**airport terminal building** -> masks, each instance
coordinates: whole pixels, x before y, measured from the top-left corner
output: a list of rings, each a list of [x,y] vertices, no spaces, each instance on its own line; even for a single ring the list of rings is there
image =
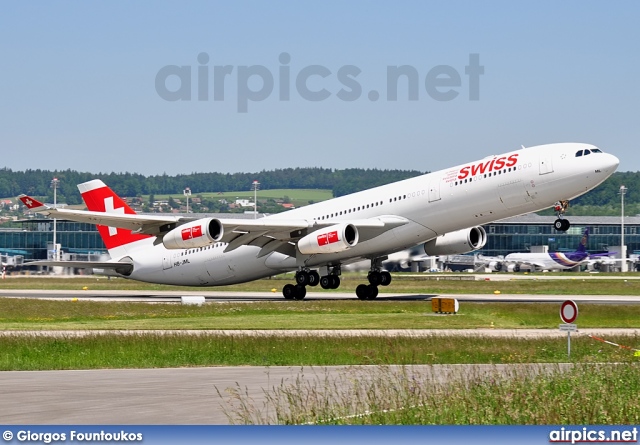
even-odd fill
[[[556,231],[553,226],[555,216],[540,216],[536,214],[528,214],[522,216],[506,219],[484,226],[488,236],[488,241],[484,248],[476,252],[486,256],[498,256],[516,252],[542,251],[571,251],[576,249],[585,228],[589,226],[590,232],[588,250],[594,252],[621,251],[621,217],[602,216],[598,217],[576,216],[568,217],[572,225],[566,233]],[[53,220],[44,218],[22,220],[20,228],[0,229],[0,254],[5,258],[14,256],[23,257],[24,261],[53,258]],[[56,220],[56,241],[60,246],[61,260],[102,260],[108,258],[107,251],[94,225],[62,220]],[[624,239],[628,256],[636,256],[640,254],[640,216],[624,218]],[[248,217],[240,214],[224,214],[219,217]]]
[[[21,228],[0,228],[0,253],[3,257],[3,263],[6,258],[19,258],[15,263],[34,260],[49,259],[53,258],[53,219],[41,218],[35,219],[21,220]],[[107,251],[95,225],[62,220],[56,220],[56,242],[60,247],[61,254],[60,258],[64,260],[98,260],[108,258]]]
[[[620,251],[622,227],[621,217],[601,216],[571,216],[566,218],[572,223],[570,229],[565,233],[556,231],[553,226],[556,216],[540,216],[533,213],[503,220],[484,226],[488,237],[487,245],[479,252],[488,256],[506,255],[515,252],[528,252],[534,250],[536,246],[548,246],[548,251],[571,251],[576,250],[585,228],[589,228],[589,239],[587,250],[593,252]],[[640,254],[640,216],[624,217],[624,242],[627,247],[627,254]]]

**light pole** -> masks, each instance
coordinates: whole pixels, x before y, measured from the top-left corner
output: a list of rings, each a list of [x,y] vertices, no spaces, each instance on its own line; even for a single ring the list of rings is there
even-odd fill
[[[627,188],[623,185],[621,185],[619,191],[621,198],[621,260],[622,258],[621,265],[621,272],[627,272],[626,252],[626,248],[624,238],[624,196],[627,192]]]
[[[186,212],[188,215],[189,211],[189,196],[191,195],[191,191],[189,187],[186,187],[183,192],[185,197],[186,197]]]
[[[59,258],[57,246],[57,229],[56,224],[57,220],[54,216],[53,223],[53,261],[57,261]],[[54,194],[54,202],[53,206],[55,210],[57,207],[57,188],[59,183],[58,179],[54,177],[51,183],[52,188],[53,186]]]
[[[259,188],[260,183],[256,180],[254,180],[252,184],[252,188],[254,192],[254,219],[257,219],[257,191]]]

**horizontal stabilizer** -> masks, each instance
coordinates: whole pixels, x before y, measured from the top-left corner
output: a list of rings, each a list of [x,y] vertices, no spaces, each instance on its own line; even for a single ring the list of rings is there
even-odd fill
[[[36,266],[59,267],[84,268],[86,269],[91,268],[113,270],[123,275],[129,275],[133,270],[133,264],[122,262],[75,261],[65,261],[43,260],[36,261],[28,262],[23,263],[23,266]]]

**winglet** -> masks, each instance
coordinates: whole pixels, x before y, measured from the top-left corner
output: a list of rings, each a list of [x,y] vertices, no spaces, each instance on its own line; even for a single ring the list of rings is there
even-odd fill
[[[34,198],[24,194],[18,196],[19,200],[30,210],[37,212],[45,211],[51,209],[50,207],[46,205]]]

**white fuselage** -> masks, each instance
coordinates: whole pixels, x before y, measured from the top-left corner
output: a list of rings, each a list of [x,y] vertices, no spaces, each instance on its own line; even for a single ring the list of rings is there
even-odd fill
[[[509,265],[524,265],[532,267],[533,269],[546,270],[561,270],[570,269],[580,265],[589,260],[589,255],[585,253],[584,254],[555,252],[545,253],[533,253],[526,252],[522,253],[513,253],[508,255],[504,258],[504,262],[510,270]]]
[[[130,279],[178,285],[206,286],[225,285],[253,280],[304,267],[314,268],[345,263],[365,258],[378,258],[419,244],[446,233],[550,207],[558,200],[569,200],[591,190],[611,175],[618,165],[618,158],[602,152],[576,158],[576,151],[591,145],[567,143],[531,147],[382,186],[266,217],[273,219],[292,219],[323,223],[362,220],[383,215],[392,215],[404,217],[410,222],[339,253],[329,254],[287,256],[276,252],[258,258],[259,247],[246,245],[225,253],[226,243],[216,243],[204,248],[186,249],[167,249],[160,243],[154,246],[152,239],[145,239],[111,251],[112,258],[127,256],[132,259],[135,267]]]

